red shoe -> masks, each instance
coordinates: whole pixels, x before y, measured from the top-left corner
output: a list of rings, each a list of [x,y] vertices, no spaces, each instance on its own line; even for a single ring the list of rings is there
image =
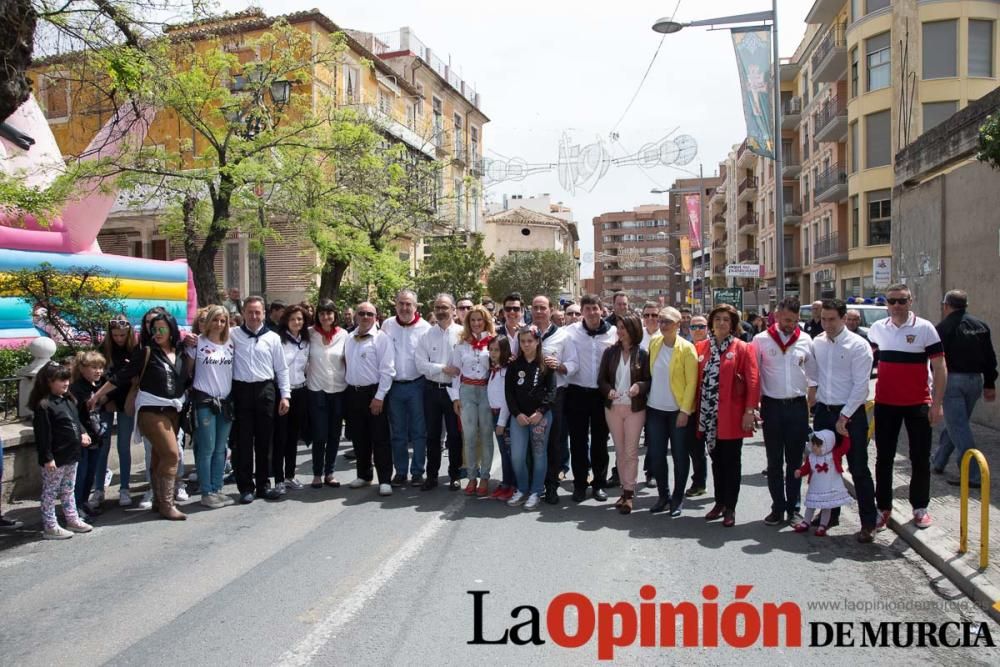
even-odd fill
[[[489,492],[489,481],[484,479],[480,480],[477,492],[477,497],[484,497],[488,496]]]
[[[499,500],[503,500],[503,497],[507,490],[505,486],[500,486],[490,495],[490,499]]]
[[[467,495],[472,496],[476,494],[477,488],[477,482],[475,478],[470,478],[465,487],[464,492]]]
[[[818,537],[823,537],[827,535],[827,526],[820,525],[815,529],[814,535]]]
[[[515,493],[516,489],[512,487],[507,487],[504,491],[502,497],[501,495],[500,500],[505,501],[505,502],[511,499]]]
[[[799,533],[806,533],[809,529],[809,525],[806,521],[801,521],[793,527],[794,532]]]

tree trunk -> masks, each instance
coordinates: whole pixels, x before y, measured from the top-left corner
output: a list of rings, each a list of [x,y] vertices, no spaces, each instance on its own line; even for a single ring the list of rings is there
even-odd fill
[[[349,262],[341,260],[336,260],[332,258],[328,258],[323,267],[321,274],[321,280],[319,288],[318,296],[321,300],[325,298],[336,301],[343,278],[349,266]]]
[[[194,234],[189,232],[187,225],[191,225],[190,231],[194,232],[194,197],[190,194],[185,199],[183,209],[185,216],[185,241],[186,255],[192,271],[200,307],[221,303],[222,296],[220,295],[215,270],[215,259],[219,249],[230,229],[230,203],[235,186],[231,178],[222,175],[217,189],[209,188],[213,209],[213,218],[200,249],[193,240]],[[191,208],[189,217],[188,210],[189,203]]]
[[[26,70],[31,64],[37,18],[37,14],[32,5],[31,0],[5,0],[0,10],[0,66],[4,74],[0,81],[0,121],[5,120],[30,97],[31,84],[26,75]]]

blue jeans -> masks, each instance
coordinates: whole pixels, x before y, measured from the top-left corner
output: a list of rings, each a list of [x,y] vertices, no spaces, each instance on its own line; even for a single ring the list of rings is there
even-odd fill
[[[312,444],[312,465],[314,477],[329,476],[333,474],[338,451],[344,412],[344,392],[334,393],[310,390],[308,394],[309,420],[312,430],[311,436]]]
[[[690,463],[687,450],[687,432],[688,426],[682,427],[677,426],[677,417],[680,411],[666,411],[647,407],[645,429],[647,450],[646,457],[649,462],[649,471],[656,480],[659,499],[669,499],[672,508],[678,508],[682,505]],[[667,460],[668,445],[674,463],[673,490],[671,495],[669,481],[669,464]],[[689,420],[697,418],[689,415]]]
[[[538,425],[522,427],[513,416],[509,423],[512,462],[514,473],[518,486],[518,491],[524,494],[539,494],[543,492],[545,476],[547,469],[547,454],[549,433],[551,426],[551,414],[545,413]],[[528,464],[529,443],[532,460],[532,469],[529,475]]]
[[[386,404],[388,411],[392,457],[396,475],[406,476],[408,472],[412,475],[423,475],[426,461],[426,430],[423,401],[425,380],[421,377],[413,381],[402,384],[394,383],[387,395]],[[411,443],[413,448],[413,459],[409,459],[408,447]]]
[[[220,492],[223,486],[224,473],[228,441],[233,422],[220,414],[215,414],[209,406],[196,407],[195,456],[199,482],[202,494]]]
[[[461,406],[461,418],[464,452],[464,465],[471,480],[477,476],[484,480],[489,480],[491,472],[494,447],[492,410],[489,405],[487,387],[467,384],[461,384],[459,390]]]
[[[120,473],[120,490],[126,490],[130,488],[131,454],[131,439],[134,426],[134,417],[128,415],[123,411],[114,413],[117,419],[116,432],[116,445],[119,459]],[[110,447],[102,450],[102,454],[97,464],[98,475],[103,476],[95,479],[95,486],[100,490],[103,485],[103,477],[104,471],[108,470],[108,463]]]
[[[516,487],[516,477],[513,465],[509,421],[508,426],[505,431],[503,436],[496,436],[501,456],[502,470],[502,477],[501,486],[508,487]],[[494,413],[493,417],[494,427],[498,424],[499,414]]]
[[[933,457],[933,467],[944,469],[947,465],[953,451],[957,450],[958,456],[957,464],[961,465],[961,459],[965,452],[975,446],[974,438],[970,426],[970,419],[976,404],[982,394],[983,386],[983,374],[961,373],[949,373],[943,402],[944,428],[940,436],[939,446]],[[974,461],[970,465],[969,482],[980,483],[980,474],[978,466]]]
[[[107,459],[110,447],[112,419],[111,413],[101,412],[101,421],[105,427],[105,435],[96,442],[92,442],[91,446],[81,448],[81,455],[75,481],[74,494],[78,507],[83,507],[91,491],[95,489],[103,490]],[[102,459],[104,463],[102,467],[101,463]]]

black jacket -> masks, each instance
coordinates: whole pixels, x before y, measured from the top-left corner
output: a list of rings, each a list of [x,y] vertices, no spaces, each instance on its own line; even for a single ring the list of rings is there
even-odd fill
[[[172,364],[159,346],[152,346],[148,364],[143,375],[143,367],[146,362],[146,349],[137,349],[125,367],[116,370],[110,381],[117,387],[127,387],[134,378],[142,377],[139,390],[167,399],[183,398],[189,382],[188,364],[190,359],[181,348],[175,352],[175,360]]]
[[[92,410],[88,410],[86,403],[103,383],[103,379],[95,386],[82,377],[70,385],[69,391],[76,401],[80,421],[96,447],[108,430],[107,426],[102,420],[101,407],[97,406]]]
[[[631,346],[629,363],[630,375],[630,385],[639,384],[639,394],[631,399],[631,411],[636,412],[646,409],[646,404],[651,384],[651,375],[648,352],[636,346]],[[618,367],[621,363],[623,349],[620,344],[616,344],[604,351],[599,365],[598,380],[598,388],[604,400],[605,407],[611,409],[613,402],[609,398],[609,394],[615,387]]]
[[[522,357],[518,357],[508,366],[505,381],[505,395],[512,420],[522,413],[529,416],[536,412],[544,413],[552,407],[555,401],[556,387],[555,375],[554,371],[541,372],[537,363],[529,363]]]
[[[53,460],[57,466],[61,466],[78,462],[81,456],[82,438],[84,430],[79,418],[77,406],[69,395],[61,397],[50,396],[42,400],[33,412],[33,424],[35,444],[40,467]]]
[[[811,319],[810,319],[801,327],[804,332],[814,339],[821,333],[823,333],[821,322]]]
[[[942,342],[948,372],[982,374],[984,378],[984,388],[994,389],[998,375],[996,355],[992,344],[990,328],[983,322],[970,315],[964,309],[954,311],[942,320],[936,327]]]

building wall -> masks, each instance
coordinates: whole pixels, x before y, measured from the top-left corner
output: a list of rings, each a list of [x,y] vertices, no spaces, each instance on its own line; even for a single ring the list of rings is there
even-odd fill
[[[679,270],[679,244],[676,236],[656,237],[658,232],[668,233],[677,227],[669,206],[645,205],[630,211],[605,213],[593,219],[594,231],[594,283],[596,292],[604,298],[617,291],[623,291],[631,295],[636,301],[655,300],[662,296],[665,302],[670,303],[674,300],[679,286],[683,284],[683,277],[672,275]],[[642,235],[644,240],[624,240],[625,235]],[[614,256],[627,258],[617,262]],[[651,258],[646,262],[636,258]]]

